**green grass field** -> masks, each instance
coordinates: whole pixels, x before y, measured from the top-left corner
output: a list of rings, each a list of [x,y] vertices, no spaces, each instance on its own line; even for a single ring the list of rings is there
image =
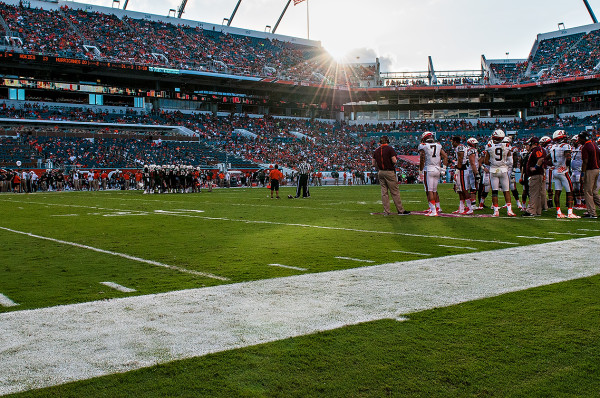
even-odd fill
[[[463,254],[600,235],[598,220],[556,220],[553,211],[538,219],[508,218],[431,218],[417,215],[384,217],[370,213],[382,211],[378,186],[312,187],[310,200],[285,198],[294,188],[281,188],[282,200],[269,199],[267,189],[229,189],[185,195],[143,195],[139,192],[57,193],[0,196],[2,248],[0,266],[0,293],[20,305],[0,308],[0,314],[61,305],[329,271],[396,262]],[[600,389],[600,276],[595,276],[409,315],[407,323],[384,320],[156,366],[120,374],[26,392],[21,396],[139,396],[276,397],[497,396],[597,396]],[[423,210],[427,207],[421,185],[401,186],[401,194],[407,210]],[[446,185],[441,192],[443,209],[449,213],[457,207],[457,196]],[[108,280],[136,290],[132,293],[123,293],[99,284]],[[124,255],[159,263],[152,264],[121,256]]]

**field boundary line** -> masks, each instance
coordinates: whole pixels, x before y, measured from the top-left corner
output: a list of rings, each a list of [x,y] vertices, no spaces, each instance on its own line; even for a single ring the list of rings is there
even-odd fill
[[[72,246],[93,251],[100,253],[107,254],[135,261],[161,267],[184,273],[190,274],[223,281],[227,281],[230,279],[209,273],[201,272],[167,264],[122,253],[102,249],[86,245],[43,236],[16,230],[0,226],[0,230],[6,231],[27,236],[38,239],[50,241],[56,243]]]
[[[519,245],[518,243],[495,240],[487,240],[446,236],[418,234],[414,234],[390,231],[381,231],[336,227],[294,223],[288,223],[273,221],[234,219],[223,217],[212,217],[178,213],[166,210],[154,210],[154,212],[149,212],[149,214],[174,216],[183,217],[222,221],[262,224],[272,225],[293,226],[305,228],[311,228],[352,232],[374,234],[382,234],[425,238],[438,239],[485,243],[490,243],[510,245]],[[37,204],[53,206],[88,208],[99,210],[116,211],[126,211],[137,212],[134,210],[110,209],[90,206],[62,204],[44,203],[27,201],[23,204]],[[18,201],[4,200],[10,202],[16,202]]]
[[[0,363],[4,364],[0,377],[0,395],[29,390],[147,367],[182,359],[196,357],[341,328],[345,326],[385,319],[400,320],[412,313],[600,274],[600,263],[594,258],[600,236],[570,240],[570,257],[557,262],[554,254],[565,246],[562,241],[436,258],[391,263],[344,270],[299,275],[169,292],[144,296],[137,296],[22,311],[0,313]],[[532,259],[524,267],[524,258]]]

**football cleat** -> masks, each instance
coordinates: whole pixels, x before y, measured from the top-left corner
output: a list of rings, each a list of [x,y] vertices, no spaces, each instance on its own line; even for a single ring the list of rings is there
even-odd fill
[[[557,213],[557,219],[566,218],[567,216],[561,213]]]
[[[566,217],[572,219],[577,219],[581,218],[581,217],[573,213],[574,214],[570,214]]]
[[[473,210],[472,209],[468,209],[466,210],[462,213],[460,214],[465,215],[471,215],[473,214]]]
[[[464,211],[459,210],[456,210],[451,213],[453,214],[461,214],[465,211],[463,210]]]
[[[515,217],[516,215],[514,212],[510,211],[511,212],[507,212],[507,215],[510,217]]]
[[[493,217],[499,217],[499,212],[497,211],[493,213],[492,216]]]

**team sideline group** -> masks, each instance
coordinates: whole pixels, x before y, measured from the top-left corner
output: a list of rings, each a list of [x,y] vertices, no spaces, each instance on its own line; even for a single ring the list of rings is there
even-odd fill
[[[483,151],[479,153],[477,140],[469,137],[464,144],[459,136],[452,137],[454,177],[454,186],[459,198],[459,207],[453,214],[472,215],[475,210],[483,209],[486,198],[491,190],[493,217],[499,217],[500,211],[498,198],[501,191],[504,197],[507,216],[515,217],[511,196],[524,217],[540,216],[544,210],[555,206],[557,218],[580,218],[572,209],[587,209],[584,218],[597,218],[596,208],[600,205],[598,173],[600,162],[600,150],[585,131],[569,139],[564,129],[555,131],[552,137],[530,138],[521,151],[511,144],[511,139],[500,129],[493,132]],[[424,185],[429,205],[426,216],[438,216],[442,213],[437,187],[451,161],[432,132],[423,132],[418,150],[420,158],[419,179]],[[522,195],[518,193],[515,169],[522,171],[519,180],[523,187]],[[565,190],[567,214],[561,211],[561,192]]]

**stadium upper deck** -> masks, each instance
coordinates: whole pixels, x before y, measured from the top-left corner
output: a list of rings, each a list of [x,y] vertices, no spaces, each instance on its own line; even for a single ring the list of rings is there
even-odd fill
[[[485,118],[559,114],[600,109],[600,74],[596,74],[600,56],[599,49],[600,25],[591,25],[539,35],[527,60],[483,60],[481,71],[435,71],[431,62],[429,71],[399,74],[379,71],[379,64],[339,65],[314,41],[181,19],[72,2],[59,2],[6,0],[0,3],[0,99],[134,107],[142,109],[178,109],[220,112],[264,114],[368,121],[375,120]]]

